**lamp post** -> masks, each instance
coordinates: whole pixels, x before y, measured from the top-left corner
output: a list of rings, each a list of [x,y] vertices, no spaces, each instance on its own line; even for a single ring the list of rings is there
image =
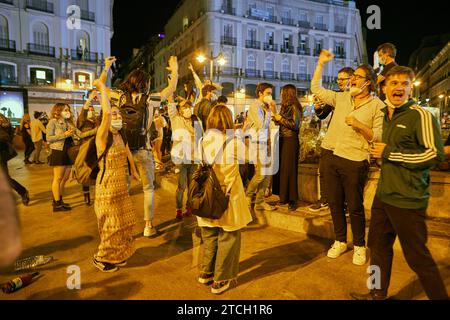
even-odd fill
[[[417,80],[413,83],[415,89],[414,92],[415,90],[414,94],[417,99],[420,97],[420,90],[419,88],[421,84],[421,81]]]
[[[210,78],[211,82],[213,81],[214,73],[214,61],[218,60],[217,61],[217,63],[221,66],[225,65],[226,63],[226,61],[221,52],[216,56],[214,56],[212,50],[209,58],[210,60]],[[201,54],[196,58],[199,63],[203,63],[208,59],[205,55]]]

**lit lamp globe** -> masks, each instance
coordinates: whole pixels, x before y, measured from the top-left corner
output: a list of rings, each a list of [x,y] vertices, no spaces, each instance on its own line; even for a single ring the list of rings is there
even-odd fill
[[[198,57],[196,58],[199,63],[204,63],[206,61],[206,57],[203,55],[198,55],[200,56],[196,56]]]

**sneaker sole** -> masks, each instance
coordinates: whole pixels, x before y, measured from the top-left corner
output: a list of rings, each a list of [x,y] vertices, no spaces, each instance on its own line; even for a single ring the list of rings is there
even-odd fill
[[[332,256],[329,254],[327,254],[327,257],[333,259],[337,259],[338,258],[347,252],[347,250],[344,252],[343,252],[340,254],[336,256]]]
[[[211,288],[211,293],[216,294],[214,295],[219,295],[236,286],[238,284],[232,281],[223,287],[219,289],[217,289]]]
[[[99,265],[97,265],[94,261],[93,264],[96,268],[105,273],[112,273],[118,271],[119,269],[118,267],[108,270],[101,269],[103,268]]]
[[[329,209],[329,207],[323,207],[319,209],[315,209],[309,208],[307,209],[311,212],[316,212],[325,211]]]
[[[211,284],[213,281],[214,283],[214,281],[213,277],[208,279],[198,278],[198,281],[200,284],[207,285]]]

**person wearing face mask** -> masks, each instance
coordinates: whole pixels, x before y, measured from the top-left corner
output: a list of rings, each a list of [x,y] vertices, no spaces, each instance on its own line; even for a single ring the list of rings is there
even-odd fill
[[[323,88],[321,84],[323,71],[325,64],[334,59],[334,54],[322,49],[314,76],[311,83],[311,90],[321,101],[334,107],[335,111],[323,144],[333,146],[333,154],[324,173],[327,186],[328,200],[331,212],[336,240],[328,252],[328,257],[335,259],[347,251],[347,223],[345,213],[345,203],[346,201],[350,217],[354,246],[353,261],[354,265],[364,265],[366,261],[365,232],[365,211],[363,203],[363,194],[369,171],[369,144],[381,139],[383,116],[381,109],[385,107],[384,103],[373,95],[376,91],[376,76],[372,68],[367,65],[361,65],[355,71],[351,79],[350,92],[336,92]]]
[[[97,100],[98,94],[96,90],[92,90],[89,95],[77,119],[77,128],[83,132],[91,130],[97,128],[99,125],[95,115],[95,108],[91,105],[93,101]],[[83,190],[84,200],[86,205],[91,205],[90,189],[89,185],[82,185]],[[83,141],[84,142],[89,138],[84,138]]]
[[[391,43],[384,43],[377,48],[379,63],[382,67],[382,71],[378,74],[377,82],[379,86],[379,98],[383,101],[387,100],[382,88],[384,84],[384,81],[388,72],[397,65],[395,59],[397,54],[397,50],[395,46]]]
[[[54,176],[52,184],[53,204],[53,212],[67,211],[71,210],[71,206],[63,202],[63,193],[65,184],[69,178],[72,164],[68,151],[74,144],[74,138],[80,139],[95,135],[97,129],[82,132],[75,127],[72,116],[72,113],[69,105],[62,103],[57,103],[53,108],[51,114],[51,119],[48,124],[46,130],[46,136],[51,152],[49,159],[49,164],[53,169]]]
[[[444,153],[438,121],[431,113],[416,105],[414,101],[409,99],[415,74],[409,67],[396,66],[387,73],[383,89],[387,98],[387,106],[384,110],[383,137],[381,142],[375,143],[371,149],[371,153],[374,158],[382,160],[380,177],[375,198],[372,207],[372,213],[368,240],[371,253],[371,265],[379,266],[380,274],[379,288],[373,289],[367,294],[350,293],[353,298],[359,300],[387,300],[393,260],[393,246],[398,236],[406,261],[417,276],[428,298],[432,300],[449,300],[446,288],[437,266],[427,246],[427,234],[426,215],[430,194],[430,169],[444,160]]]
[[[276,110],[276,104],[272,96],[273,85],[266,83],[260,83],[256,89],[256,94],[257,98],[249,108],[247,123],[248,124],[251,138],[251,154],[258,156],[252,160],[255,166],[255,173],[247,187],[246,194],[248,207],[251,207],[255,197],[255,209],[260,210],[273,211],[277,208],[265,202],[265,190],[269,187],[271,179],[270,169],[267,169],[267,165],[271,161],[267,154],[271,154],[270,130],[271,126],[272,110]]]
[[[135,250],[134,245],[133,230],[136,223],[135,210],[128,191],[128,163],[132,176],[139,182],[140,177],[135,165],[134,160],[129,148],[125,133],[122,131],[123,123],[119,107],[111,107],[107,94],[105,85],[97,79],[93,84],[100,90],[101,96],[100,100],[102,111],[102,119],[95,140],[96,147],[99,160],[99,172],[96,182],[96,189],[95,212],[98,222],[98,228],[100,236],[100,243],[98,250],[93,259],[93,265],[103,272],[114,272],[126,265],[128,259],[133,255]]]
[[[162,159],[162,151],[161,149],[163,141],[164,135],[164,129],[167,125],[167,123],[164,118],[160,113],[159,109],[155,110],[153,125],[155,130],[157,134],[155,139],[152,141],[156,164],[155,167],[156,170],[160,170],[164,168],[164,165]]]
[[[203,128],[207,127],[206,126],[206,122],[213,105],[214,101],[216,101],[217,97],[215,93],[216,89],[216,87],[212,85],[207,85],[203,87],[202,92],[203,99],[197,104],[195,106],[194,110],[194,114],[199,118],[202,123]]]
[[[200,139],[203,135],[203,129],[202,124],[198,117],[192,113],[192,104],[186,100],[182,102],[177,106],[172,97],[169,97],[168,112],[172,128],[172,138],[173,144],[171,152],[171,157],[177,168],[178,176],[178,185],[176,193],[176,219],[182,219],[184,215],[188,217],[193,214],[188,202],[186,205],[186,209],[185,213],[182,212],[184,192],[190,183],[191,177],[197,167],[196,160],[199,158],[197,154],[197,147]]]

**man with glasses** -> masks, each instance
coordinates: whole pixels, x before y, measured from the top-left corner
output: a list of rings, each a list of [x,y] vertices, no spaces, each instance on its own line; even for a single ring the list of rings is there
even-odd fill
[[[335,144],[335,141],[338,135],[335,133],[328,131],[322,143],[319,165],[320,183],[320,200],[309,207],[309,211],[313,212],[317,212],[328,209],[327,185],[325,181],[325,171],[328,166],[328,162],[333,152]],[[337,82],[340,92],[347,92],[350,88],[350,81],[354,71],[351,67],[345,67],[338,72],[338,77]],[[315,113],[320,120],[324,120],[334,111],[334,107],[330,105],[326,105],[319,103],[315,103]],[[332,115],[329,124],[334,120]]]
[[[376,91],[376,74],[369,65],[361,65],[355,71],[351,79],[349,92],[336,92],[323,88],[321,84],[323,71],[325,64],[334,59],[334,55],[326,50],[322,50],[311,85],[312,93],[325,103],[331,105],[335,109],[332,122],[329,129],[331,135],[335,137],[333,154],[325,171],[328,200],[331,211],[336,241],[328,252],[328,257],[337,258],[347,250],[347,221],[343,204],[347,203],[352,228],[354,249],[353,260],[354,265],[364,265],[366,261],[365,234],[365,212],[363,202],[363,194],[369,171],[369,144],[375,141],[380,141],[383,122],[383,114],[381,109],[385,107],[384,103],[372,94]]]

